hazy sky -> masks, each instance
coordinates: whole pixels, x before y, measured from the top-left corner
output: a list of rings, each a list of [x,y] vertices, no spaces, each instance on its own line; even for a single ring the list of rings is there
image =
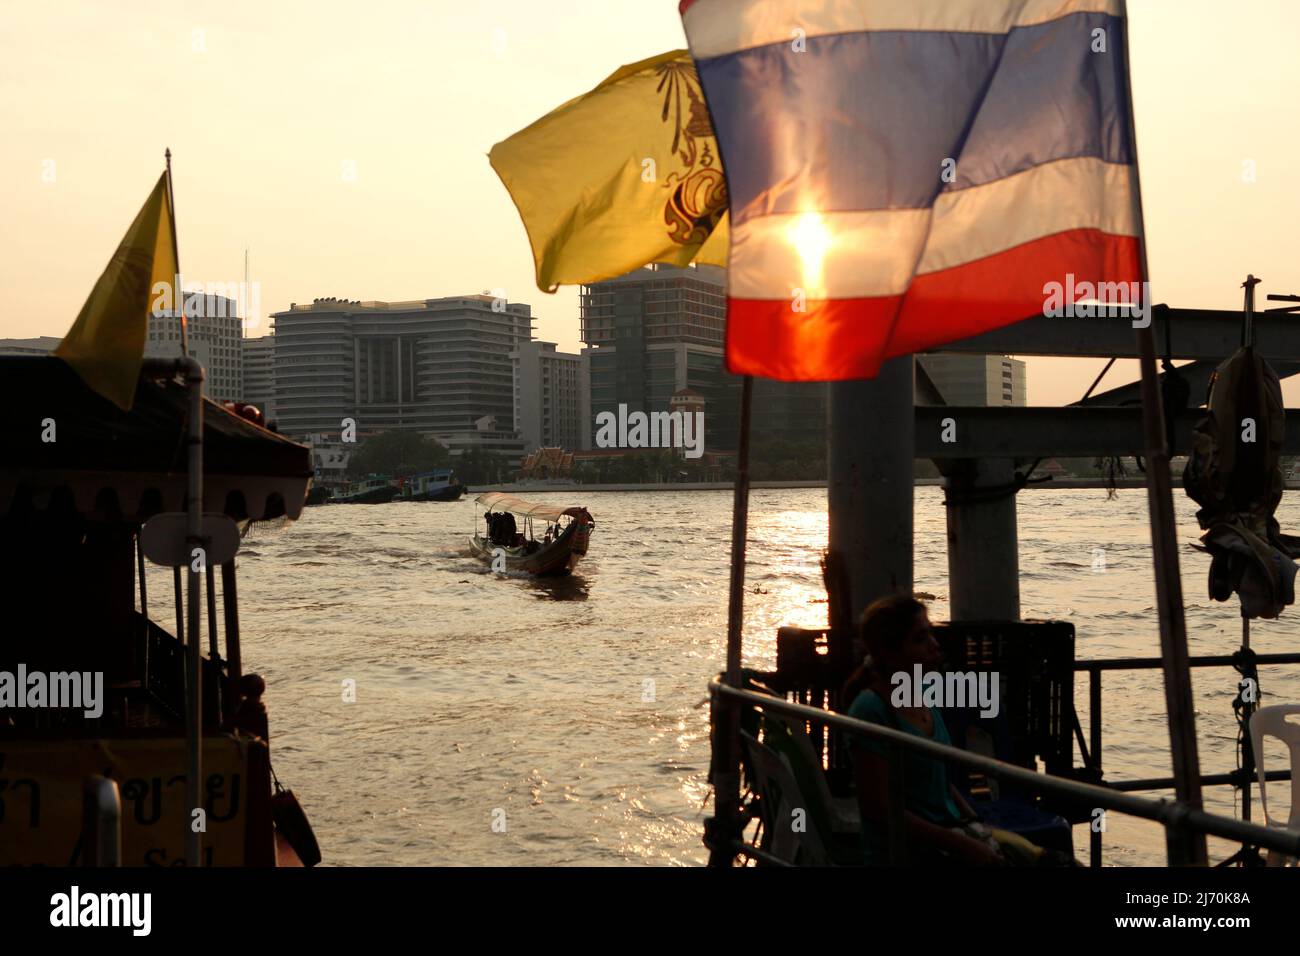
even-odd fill
[[[164,146],[173,150],[181,261],[187,280],[235,283],[243,278],[246,245],[265,314],[321,296],[399,301],[504,288],[510,299],[532,304],[539,336],[578,349],[576,289],[545,295],[533,285],[531,256],[517,213],[485,157],[491,146],[573,96],[586,91],[622,64],[685,45],[675,0],[499,0],[489,3],[221,0],[0,0],[0,213],[4,217],[0,280],[6,299],[0,338],[64,334],[162,167]],[[1248,271],[1264,278],[1260,292],[1300,292],[1296,231],[1300,220],[1300,6],[1295,0],[1129,0],[1134,92],[1154,298],[1181,307],[1240,308],[1240,283]],[[1100,360],[1030,359],[1030,404],[1062,404],[1078,398],[1103,364]],[[1105,384],[1121,384],[1126,373],[1117,367]]]

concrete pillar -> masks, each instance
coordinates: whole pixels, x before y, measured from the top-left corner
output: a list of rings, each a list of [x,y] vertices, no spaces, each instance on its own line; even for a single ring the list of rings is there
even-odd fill
[[[1015,477],[1014,461],[1006,459],[962,459],[944,463],[947,522],[947,545],[949,576],[950,619],[954,621],[989,620],[1019,620],[1020,612],[1016,495],[1011,491]]]
[[[893,593],[911,594],[913,589],[914,358],[906,356],[887,362],[876,379],[839,382],[830,385],[828,466],[829,472],[829,548],[841,555],[850,592],[850,603],[854,621],[872,600]]]

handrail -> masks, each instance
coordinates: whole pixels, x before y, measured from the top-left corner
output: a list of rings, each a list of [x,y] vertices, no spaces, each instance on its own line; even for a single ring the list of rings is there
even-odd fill
[[[1300,856],[1300,832],[1261,826],[1189,808],[1177,801],[1136,797],[1091,784],[1058,778],[890,728],[765,694],[740,689],[713,679],[709,684],[710,694],[742,701],[908,749],[1023,785],[1028,788],[1073,799],[1092,801],[1093,806],[1159,822],[1167,828],[1191,829],[1230,840],[1268,848],[1292,856]]]
[[[1087,673],[1089,686],[1089,708],[1091,747],[1085,747],[1077,716],[1075,720],[1075,730],[1086,765],[1100,773],[1101,767],[1102,725],[1102,674],[1109,671],[1153,669],[1163,666],[1160,658],[1128,657],[1076,660],[1072,666],[1075,674]],[[1244,647],[1231,654],[1203,655],[1188,658],[1188,667],[1233,667],[1246,676],[1255,673],[1259,665],[1300,664],[1300,653],[1292,652],[1261,654]],[[1230,785],[1243,791],[1243,817],[1249,818],[1249,789],[1254,779],[1253,761],[1247,760],[1245,764],[1226,774],[1201,774],[1201,786]],[[1111,780],[1106,784],[1111,790],[1121,791],[1172,789],[1176,782],[1173,776],[1124,781]],[[1095,829],[1090,834],[1091,862],[1093,866],[1101,866],[1102,833]],[[1267,780],[1291,780],[1290,770],[1268,772]]]
[[[1072,667],[1075,672],[1097,672],[1110,670],[1155,669],[1162,666],[1161,658],[1156,657],[1146,658],[1112,658],[1074,661]],[[1237,654],[1207,655],[1189,658],[1189,665],[1193,667],[1209,667],[1232,666],[1237,663]],[[1255,664],[1300,664],[1300,653],[1294,652],[1262,654],[1254,653],[1252,659]]]

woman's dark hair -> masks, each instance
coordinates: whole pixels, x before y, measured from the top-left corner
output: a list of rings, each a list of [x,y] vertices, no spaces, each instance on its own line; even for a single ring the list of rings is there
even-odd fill
[[[926,611],[926,605],[909,595],[892,595],[876,600],[864,610],[858,622],[857,635],[866,652],[866,657],[845,683],[841,698],[843,709],[847,710],[859,693],[867,687],[874,669],[884,657],[891,656],[902,647],[918,614]]]

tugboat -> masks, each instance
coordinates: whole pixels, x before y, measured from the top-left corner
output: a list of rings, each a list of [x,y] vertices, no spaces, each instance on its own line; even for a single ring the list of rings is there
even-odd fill
[[[457,481],[453,469],[437,469],[430,471],[412,475],[402,479],[398,500],[409,501],[435,501],[440,502],[457,501],[466,493],[466,486]]]
[[[330,503],[341,504],[383,504],[392,501],[400,492],[399,488],[392,483],[390,477],[373,475],[366,479],[335,492],[334,496],[330,499]]]
[[[315,864],[320,854],[296,800],[273,781],[264,679],[242,668],[235,557],[240,536],[253,522],[294,520],[302,511],[312,471],[308,449],[200,396],[202,371],[194,359],[147,360],[128,412],[89,388],[68,364],[55,356],[0,356],[0,481],[0,591],[7,623],[0,641],[0,866],[154,865],[262,866]],[[148,593],[145,559],[173,567],[172,594]],[[182,577],[190,580],[188,623],[182,608]],[[189,501],[206,502],[206,514],[183,514]],[[201,583],[206,586],[206,626],[200,623]]]

